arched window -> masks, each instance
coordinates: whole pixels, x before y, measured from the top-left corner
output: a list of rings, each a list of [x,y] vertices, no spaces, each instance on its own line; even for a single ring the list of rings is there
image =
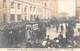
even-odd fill
[[[17,20],[20,21],[21,21],[21,15],[19,15],[21,14],[17,15]]]
[[[15,20],[15,14],[11,14],[10,17],[11,22],[14,22]]]
[[[3,14],[3,22],[6,23],[6,14]]]
[[[25,13],[27,10],[27,6],[25,6],[24,11]]]
[[[11,8],[14,8],[14,2],[11,2]]]
[[[30,10],[32,10],[32,6],[30,6]]]
[[[33,7],[33,11],[35,11],[36,7]]]
[[[19,2],[17,5],[18,10],[19,9],[20,9],[21,4]]]
[[[3,0],[3,2],[6,2],[6,0]]]
[[[6,0],[3,0],[3,8],[7,7],[6,6]]]

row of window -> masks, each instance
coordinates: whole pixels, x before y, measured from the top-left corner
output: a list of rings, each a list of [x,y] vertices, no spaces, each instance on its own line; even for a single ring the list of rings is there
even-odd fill
[[[13,21],[15,21],[15,14],[11,14],[10,16],[10,20]],[[21,19],[21,15],[17,15],[17,20],[20,21]]]
[[[15,2],[13,0],[10,4],[10,7],[13,8],[14,8],[15,4]],[[36,9],[36,7],[32,6],[30,6],[30,11],[33,11],[33,13]],[[3,6],[5,9],[7,5],[6,4],[6,0],[3,0]],[[17,5],[17,9],[21,9],[22,7],[21,8],[21,3],[18,3]],[[26,12],[28,8],[27,5],[26,7],[25,5],[24,12]]]
[[[10,22],[15,22],[15,18],[16,18],[17,18],[18,19],[16,20],[21,22],[22,21],[22,17],[21,14],[18,14],[17,17],[14,16],[16,15],[14,14],[10,14]],[[7,17],[6,19],[7,15],[5,14],[3,14],[3,22],[6,23],[7,21]],[[37,18],[35,17],[38,17],[38,15],[30,15],[30,19],[29,17],[30,20]],[[28,19],[27,16],[24,16],[24,19],[27,20]]]
[[[18,10],[19,8],[20,10],[21,5],[19,2],[17,5]],[[11,8],[14,8],[14,4],[16,3],[12,2],[11,3]]]
[[[11,14],[10,16],[10,20],[11,22],[15,21],[15,14]],[[20,17],[22,17],[20,13],[18,16],[17,14],[17,21],[22,21],[22,18]],[[37,15],[30,15],[30,19],[34,19],[35,18],[39,16]],[[27,20],[27,16],[23,17],[26,19],[24,20]]]
[[[21,9],[21,4],[19,2],[17,5],[17,9]],[[36,11],[35,10],[36,7],[30,6],[30,10]],[[16,3],[12,2],[11,3],[11,8],[14,8],[14,4]],[[26,11],[28,7],[26,6],[25,5],[24,11]]]

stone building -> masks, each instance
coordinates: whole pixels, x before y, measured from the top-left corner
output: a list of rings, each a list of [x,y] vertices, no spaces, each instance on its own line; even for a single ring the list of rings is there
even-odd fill
[[[35,18],[38,17],[42,19],[47,19],[57,15],[57,11],[58,7],[57,4],[58,6],[57,0],[0,0],[0,23],[5,23],[18,22],[24,20],[30,20]]]
[[[80,0],[76,0],[76,16],[79,17],[80,17]]]

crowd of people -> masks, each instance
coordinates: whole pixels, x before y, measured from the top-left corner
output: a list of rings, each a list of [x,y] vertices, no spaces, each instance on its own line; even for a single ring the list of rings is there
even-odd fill
[[[56,36],[54,39],[50,39],[50,36],[48,35],[46,35],[47,28],[55,28],[50,26],[52,25],[56,27],[56,29],[57,33],[59,29],[59,25],[62,24],[62,23],[61,23],[55,19],[55,22],[54,20],[44,21],[39,20],[39,18],[36,18],[36,20],[31,22],[32,21],[27,22],[23,21],[23,22],[16,23],[12,23],[5,26],[3,30],[3,33],[7,41],[7,45],[10,47],[17,47],[21,48],[19,47],[32,48],[65,48],[76,47],[74,46],[79,47],[80,47],[80,46],[76,44],[77,42],[79,45],[79,41],[77,41],[78,39],[78,37],[74,37],[74,29],[76,25],[76,23],[72,21],[67,22],[67,24],[65,24],[66,29],[65,36],[64,38],[63,35],[64,30],[63,25],[60,26],[61,30],[62,31],[58,33],[60,33],[57,38]],[[35,25],[36,23],[37,25],[33,27],[33,25]],[[64,23],[66,22],[62,22]],[[74,42],[75,41],[75,44]]]

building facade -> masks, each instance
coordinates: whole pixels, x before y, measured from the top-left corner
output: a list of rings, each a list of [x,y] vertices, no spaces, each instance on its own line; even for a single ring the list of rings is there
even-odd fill
[[[1,3],[0,4],[1,5],[0,8],[0,17],[1,15],[0,20],[1,18],[0,22],[3,23],[8,23],[15,22],[19,22],[23,20],[30,20],[35,18],[38,17],[41,19],[47,19],[52,17],[57,16],[58,10],[57,12],[58,7],[58,3],[57,0],[0,0]]]
[[[0,23],[7,21],[2,19],[5,19],[5,15],[6,9],[6,5],[5,0],[0,0]],[[5,4],[3,4],[4,2]],[[4,15],[4,16],[3,17],[3,15]]]
[[[5,0],[0,0],[0,24],[3,23],[7,23],[7,18],[10,16],[8,16],[10,8],[9,10],[9,4],[6,4],[10,2]]]
[[[2,1],[0,0],[1,4],[0,2],[0,24],[2,21]]]
[[[76,16],[79,17],[80,17],[80,0],[76,0]]]

